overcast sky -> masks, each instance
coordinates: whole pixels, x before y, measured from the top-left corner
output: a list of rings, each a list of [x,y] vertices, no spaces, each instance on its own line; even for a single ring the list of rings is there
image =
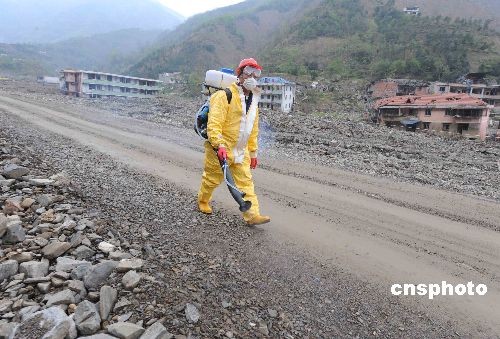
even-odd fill
[[[164,4],[171,9],[184,16],[189,17],[193,15],[211,10],[221,7],[229,6],[238,3],[245,1],[243,0],[158,0]]]

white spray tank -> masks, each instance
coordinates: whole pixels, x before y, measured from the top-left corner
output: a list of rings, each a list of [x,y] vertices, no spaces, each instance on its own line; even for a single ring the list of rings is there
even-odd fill
[[[205,86],[213,87],[219,89],[223,89],[229,87],[233,82],[237,81],[237,77],[234,75],[232,70],[223,68],[219,71],[215,70],[208,70],[206,73],[205,82]]]

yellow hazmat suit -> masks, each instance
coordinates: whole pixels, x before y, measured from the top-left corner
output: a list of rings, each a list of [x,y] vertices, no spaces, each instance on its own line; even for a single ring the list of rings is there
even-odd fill
[[[252,206],[248,211],[243,213],[243,217],[247,222],[255,216],[260,215],[258,200],[255,194],[250,167],[250,157],[257,157],[258,144],[257,140],[259,131],[258,124],[258,102],[261,96],[254,94],[247,114],[245,99],[242,88],[234,83],[229,87],[232,93],[232,99],[229,105],[225,91],[219,91],[212,95],[210,102],[210,108],[207,129],[208,139],[205,143],[205,160],[201,186],[198,195],[198,201],[207,204],[211,199],[213,191],[224,179],[217,155],[214,149],[225,147],[227,151],[227,161],[236,186],[246,194],[244,199],[251,201]]]

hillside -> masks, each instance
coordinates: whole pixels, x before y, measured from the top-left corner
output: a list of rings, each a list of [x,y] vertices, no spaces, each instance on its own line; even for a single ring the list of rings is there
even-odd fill
[[[184,20],[182,16],[153,0],[46,0],[42,1],[34,0],[0,0],[0,43],[48,43],[60,41],[75,37],[85,37],[120,30],[134,28],[145,30],[172,29]]]
[[[131,72],[144,76],[155,76],[162,71],[175,71],[192,72],[214,67],[233,65],[241,58],[248,55],[257,56],[265,64],[267,72],[310,77],[340,77],[369,79],[388,76],[430,79],[452,80],[466,72],[489,68],[495,71],[500,47],[498,35],[490,26],[493,22],[483,20],[428,16],[412,17],[404,14],[393,0],[370,2],[364,0],[284,1],[262,1],[244,3],[192,18],[172,32],[161,37],[162,45],[131,68]],[[469,17],[470,12],[463,12],[463,17]]]
[[[471,18],[491,21],[490,27],[499,31],[500,31],[500,1],[496,0],[455,0],[449,1],[409,0],[396,0],[396,6],[399,10],[405,7],[419,6],[423,16],[440,16],[453,18]]]
[[[130,65],[144,54],[157,38],[162,31],[147,31],[136,29],[128,29],[82,38],[74,38],[51,44],[0,44],[0,74],[9,75],[19,75],[32,76],[44,74],[49,75],[56,75],[61,68],[71,68],[92,69],[110,72],[119,72]]]
[[[192,17],[173,31],[160,37],[161,42],[156,50],[133,66],[130,70],[133,73],[145,76],[155,76],[159,73],[167,71],[201,71],[213,67],[233,67],[236,61],[248,55],[258,55],[269,41],[286,29],[287,25],[301,15],[302,11],[312,7],[320,1],[294,0],[258,0],[249,2],[245,2]]]
[[[404,14],[393,6],[393,1],[375,7],[372,14],[360,1],[326,1],[312,11],[306,12],[300,20],[291,25],[291,28],[269,47],[264,54],[267,60],[274,60],[270,72],[288,73],[298,75],[337,77],[357,77],[371,79],[385,77],[409,77],[427,79],[452,80],[470,71],[476,71],[482,66],[477,60],[488,60],[495,59],[499,50],[496,44],[497,34],[491,31],[483,21],[472,19],[454,19],[438,17],[415,17]]]

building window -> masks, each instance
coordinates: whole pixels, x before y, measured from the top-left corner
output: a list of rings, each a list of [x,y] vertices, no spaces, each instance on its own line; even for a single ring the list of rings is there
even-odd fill
[[[88,79],[95,79],[96,78],[96,74],[92,73],[89,73],[88,75]]]
[[[430,122],[423,122],[423,129],[429,129],[430,127]]]
[[[446,91],[446,87],[444,86],[440,86],[439,89],[440,92],[444,93]]]
[[[96,85],[94,84],[89,84],[89,90],[95,90],[96,89]]]
[[[442,128],[443,131],[449,131],[450,127],[450,123],[443,123]]]
[[[432,108],[426,108],[425,111],[425,115],[427,116],[431,116],[431,112],[432,114],[431,109]]]
[[[107,76],[107,81],[112,81],[112,76],[110,75]]]

